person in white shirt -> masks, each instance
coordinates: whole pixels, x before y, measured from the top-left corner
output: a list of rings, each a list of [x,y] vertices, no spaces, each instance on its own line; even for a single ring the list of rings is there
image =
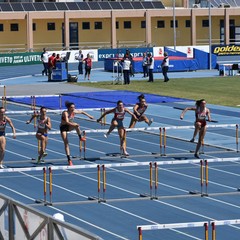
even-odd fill
[[[43,51],[41,55],[41,60],[43,64],[44,69],[42,71],[42,75],[44,75],[44,73],[47,77],[48,73],[48,53],[44,47],[43,50]]]
[[[79,61],[78,68],[79,75],[80,73],[82,76],[83,72],[83,59],[84,57],[82,53],[82,50],[79,50],[79,54],[74,58]]]
[[[131,62],[128,56],[129,55],[125,55],[124,59],[122,60],[123,70],[124,80],[124,84],[130,84],[130,76]]]
[[[148,53],[148,59],[149,63],[148,61],[149,71],[149,78],[148,82],[153,82],[154,80],[153,76],[154,64],[154,58],[153,58],[151,53]]]
[[[164,77],[164,82],[168,82],[169,80],[167,73],[168,73],[169,67],[169,62],[168,53],[166,52],[164,52],[164,58],[161,64],[162,69],[162,73]]]

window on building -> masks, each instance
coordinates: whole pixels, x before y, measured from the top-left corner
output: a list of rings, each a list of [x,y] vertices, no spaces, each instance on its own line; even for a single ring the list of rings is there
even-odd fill
[[[209,27],[209,20],[202,20],[202,27]]]
[[[56,30],[55,29],[55,23],[47,23],[47,30],[52,31]]]
[[[19,31],[19,25],[16,23],[14,23],[10,25],[10,30],[13,31]]]
[[[2,24],[0,24],[0,32],[3,32],[4,30],[4,25]]]
[[[124,21],[124,29],[131,29],[131,21]]]
[[[141,28],[146,28],[146,21],[141,21]]]
[[[116,21],[116,29],[119,29],[119,23],[120,22]]]
[[[35,31],[36,31],[36,23],[33,23],[32,26],[32,30]]]
[[[82,29],[85,30],[89,30],[90,28],[90,22],[82,22]]]
[[[170,25],[171,29],[172,28],[174,27],[173,24],[174,23],[173,20],[171,20]],[[178,20],[175,20],[175,26],[177,29],[178,27]]]
[[[186,20],[185,22],[185,26],[186,28],[190,28],[191,26],[191,20]]]
[[[165,28],[165,21],[161,20],[157,21],[157,28]]]
[[[102,22],[95,22],[94,25],[95,25],[95,29],[102,29]]]

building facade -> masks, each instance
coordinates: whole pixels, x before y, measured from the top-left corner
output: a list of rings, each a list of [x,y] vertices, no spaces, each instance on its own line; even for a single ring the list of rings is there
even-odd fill
[[[58,50],[63,49],[92,48],[109,48],[155,46],[172,46],[176,44],[180,46],[195,45],[208,45],[210,39],[212,44],[240,44],[240,8],[213,8],[203,7],[199,8],[179,7],[166,7],[160,2],[135,2],[135,4],[128,2],[65,2],[49,3],[0,3],[0,52],[17,51],[38,51],[45,47]]]

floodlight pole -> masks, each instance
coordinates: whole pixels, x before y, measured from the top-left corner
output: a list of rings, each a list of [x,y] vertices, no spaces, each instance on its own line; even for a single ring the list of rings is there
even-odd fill
[[[212,57],[211,53],[212,49],[212,31],[211,16],[211,0],[208,0],[208,9],[209,17],[208,15],[209,19],[209,70],[212,70]]]
[[[174,49],[176,52],[176,21],[175,6],[175,0],[173,0],[173,24],[174,38]]]

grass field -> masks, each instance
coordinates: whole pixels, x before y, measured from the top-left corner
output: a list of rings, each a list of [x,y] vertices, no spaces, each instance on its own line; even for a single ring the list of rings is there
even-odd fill
[[[240,107],[240,76],[235,76],[233,77],[222,77],[200,78],[183,78],[171,79],[168,83],[164,83],[162,79],[157,79],[152,83],[145,81],[131,81],[131,85],[114,85],[110,82],[84,83],[77,83],[78,85],[115,90],[126,90],[139,92],[156,94],[165,96],[169,96],[183,98],[187,98],[195,100],[204,98],[208,103],[220,105],[236,107]]]

